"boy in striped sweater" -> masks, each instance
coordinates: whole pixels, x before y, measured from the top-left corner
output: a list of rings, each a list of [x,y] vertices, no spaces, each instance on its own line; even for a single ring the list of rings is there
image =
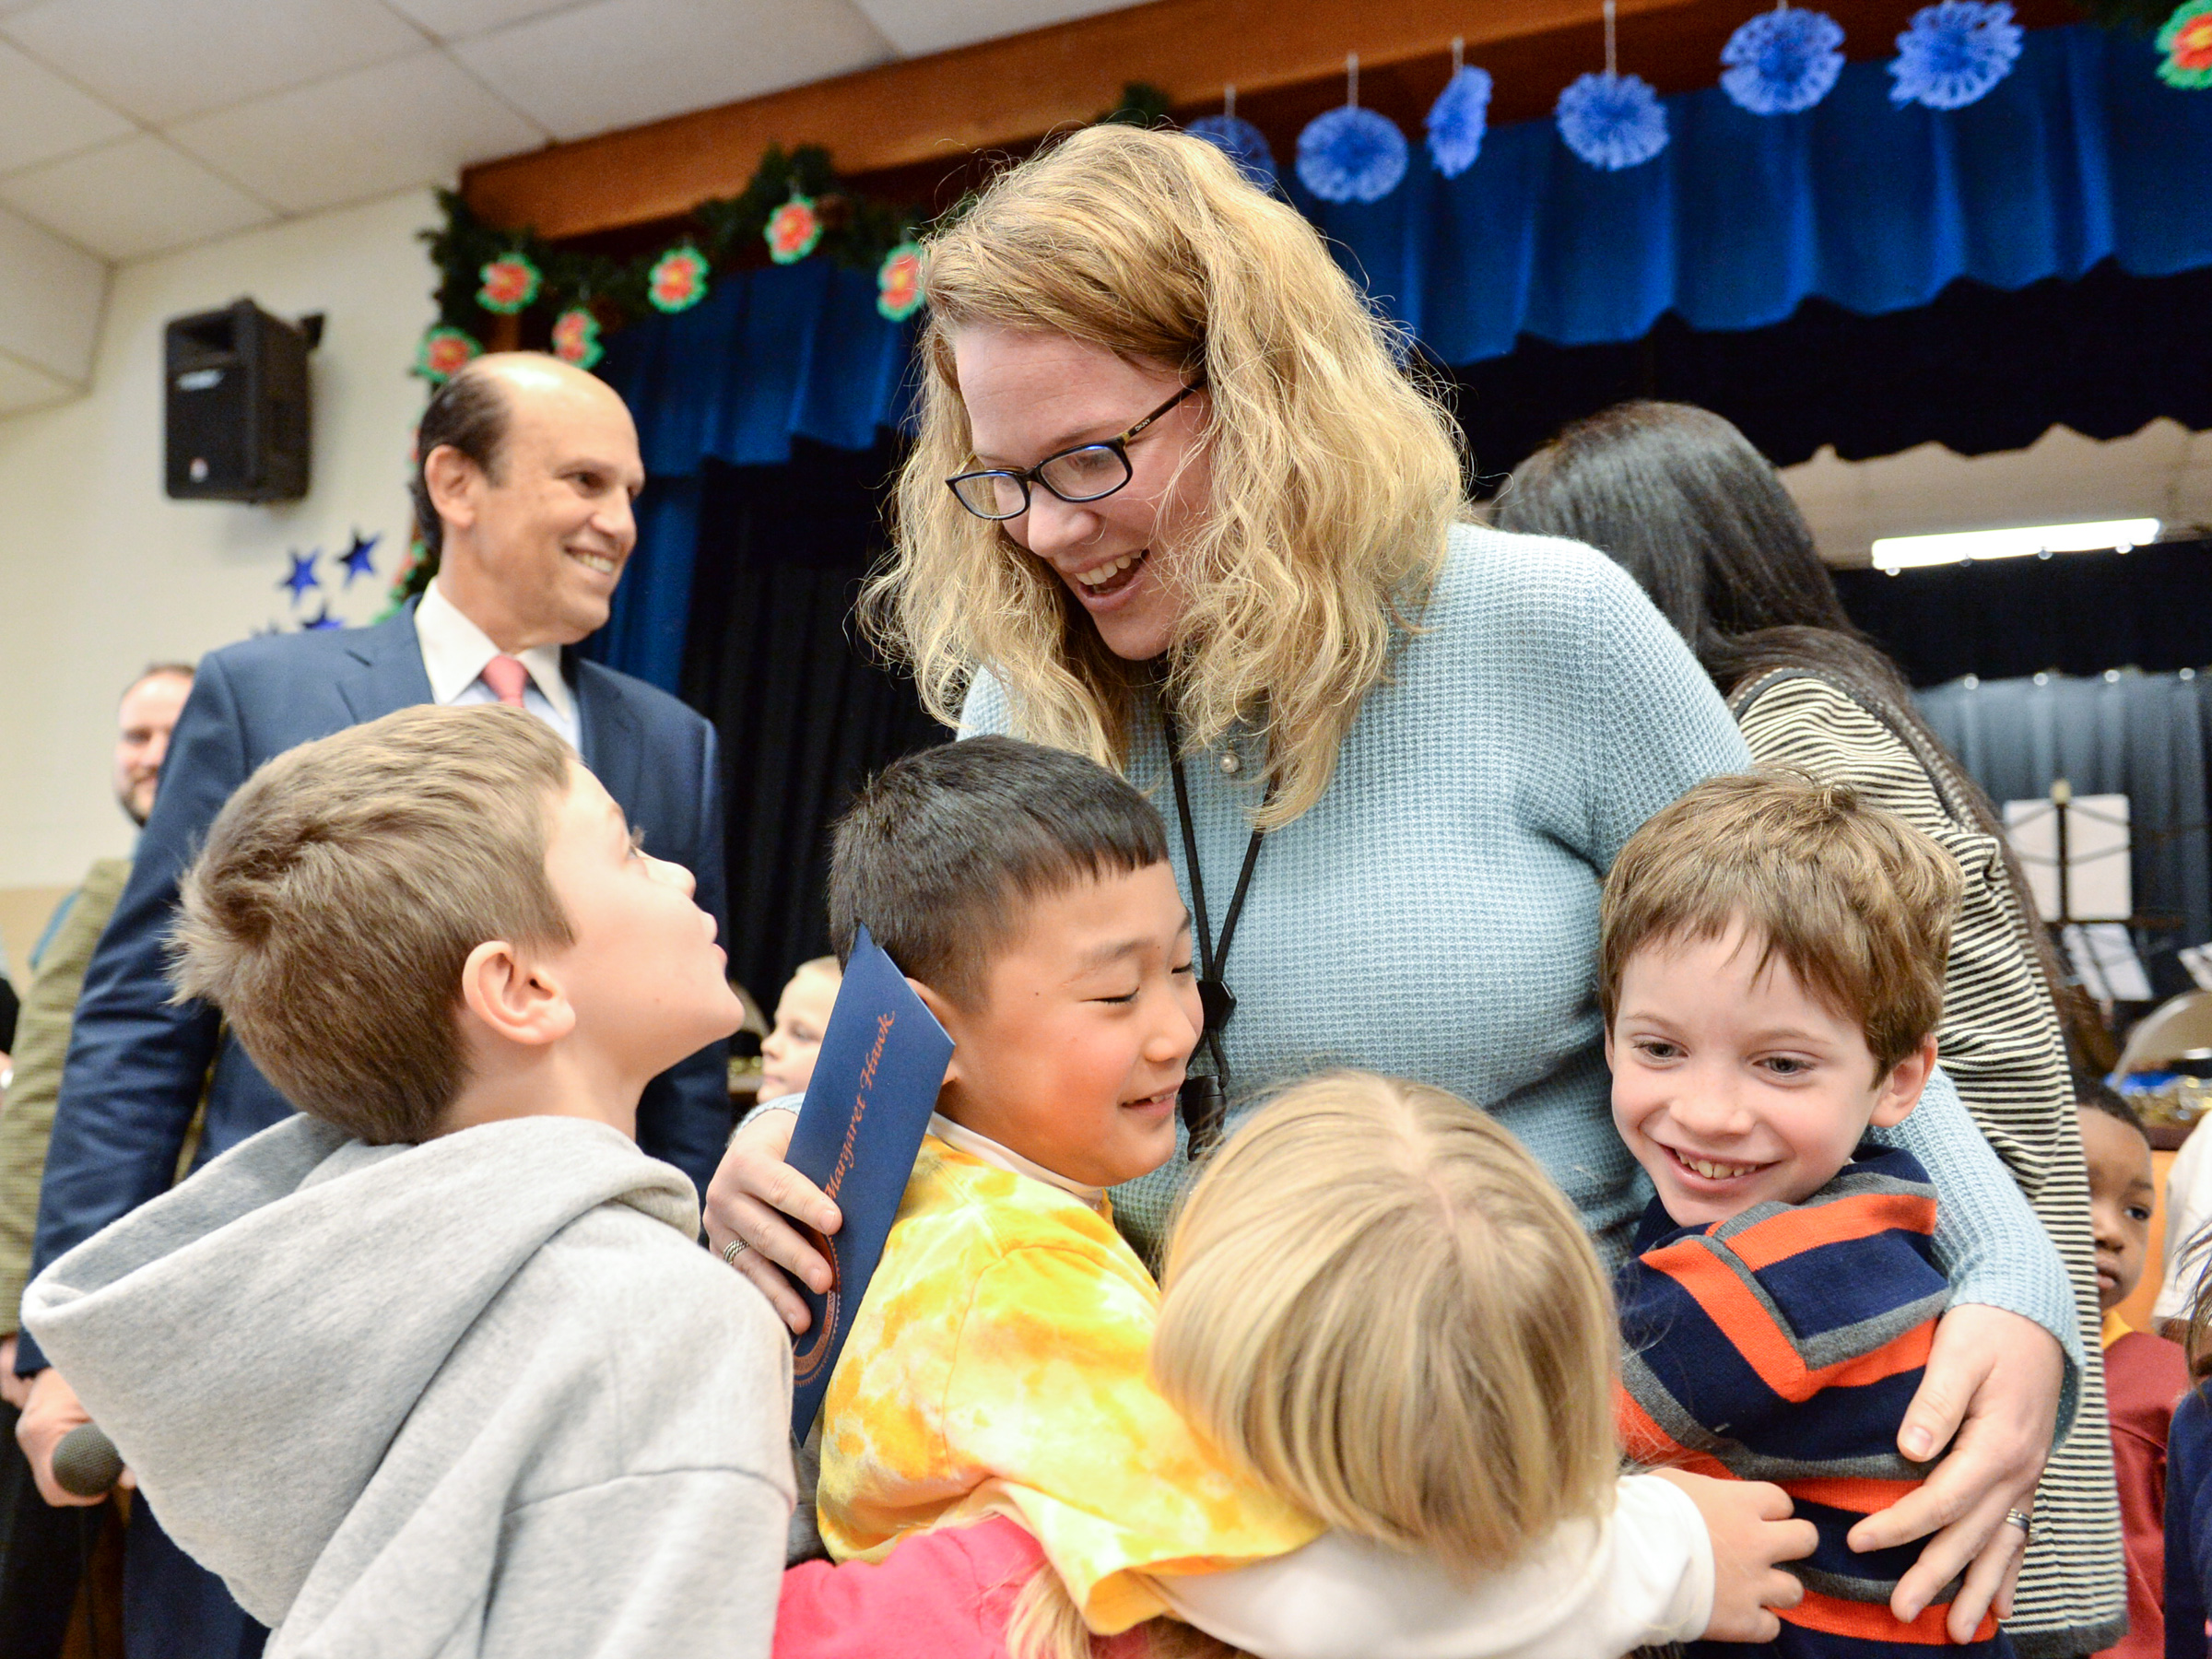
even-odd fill
[[[1625,1349],[1617,1416],[1630,1455],[1640,1463],[1781,1484],[1821,1535],[1814,1555],[1791,1566],[1806,1586],[1799,1606],[1783,1611],[1779,1654],[1903,1658],[1915,1649],[1947,1644],[1947,1595],[1908,1624],[1888,1604],[1920,1547],[1859,1555],[1845,1541],[1853,1525],[1917,1485],[1924,1473],[1895,1443],[1950,1292],[1933,1244],[1937,1200],[1925,1171],[1910,1154],[1868,1138],[1910,1115],[1934,1066],[1945,969],[1961,878],[1951,858],[1902,819],[1863,805],[1848,787],[1768,772],[1708,780],[1649,821],[1623,848],[1603,893],[1600,982],[1616,1126],[1656,1187],[1618,1288]],[[1969,1651],[1986,1659],[2011,1653],[1993,1618],[1984,1619]]]

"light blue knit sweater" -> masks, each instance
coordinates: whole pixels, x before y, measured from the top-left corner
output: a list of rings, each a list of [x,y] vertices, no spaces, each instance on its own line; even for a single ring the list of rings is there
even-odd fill
[[[1611,1264],[1620,1260],[1652,1189],[1612,1126],[1594,975],[1600,883],[1618,848],[1645,818],[1700,778],[1748,765],[1747,750],[1722,702],[1677,635],[1616,565],[1580,545],[1460,526],[1421,631],[1402,641],[1388,681],[1371,691],[1343,746],[1334,782],[1315,807],[1265,840],[1225,975],[1240,1001],[1224,1042],[1233,1077],[1232,1124],[1267,1091],[1327,1065],[1352,1065],[1438,1085],[1490,1110],[1529,1147],[1577,1206]],[[1960,1301],[1990,1302],[2035,1320],[2079,1355],[2071,1296],[2059,1257],[1943,1079],[1892,1137],[1933,1171],[1941,1199],[1938,1240]],[[1232,776],[1210,755],[1185,762],[1210,917],[1218,932],[1245,847],[1260,757],[1248,744]],[[1113,1193],[1120,1223],[1145,1250],[1158,1241],[1186,1167],[1181,1155],[1166,1169]],[[1162,808],[1180,882],[1190,890],[1158,721],[1145,718],[1129,772]],[[983,675],[968,699],[963,734],[1014,730],[1003,688]]]

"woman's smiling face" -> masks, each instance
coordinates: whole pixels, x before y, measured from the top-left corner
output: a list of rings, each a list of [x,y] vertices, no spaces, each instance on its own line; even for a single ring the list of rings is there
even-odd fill
[[[1127,661],[1148,661],[1168,650],[1184,608],[1186,574],[1177,556],[1206,509],[1211,477],[1203,433],[1211,407],[1202,390],[1186,398],[1128,443],[1131,481],[1113,494],[1087,503],[1066,503],[1032,483],[1028,511],[1003,524],[1013,541],[1049,566],[1091,618],[1107,648]],[[1102,347],[1057,335],[977,324],[961,328],[953,337],[956,371],[979,467],[1025,469],[1071,447],[1115,439],[1188,383],[1167,365],[1125,359]]]

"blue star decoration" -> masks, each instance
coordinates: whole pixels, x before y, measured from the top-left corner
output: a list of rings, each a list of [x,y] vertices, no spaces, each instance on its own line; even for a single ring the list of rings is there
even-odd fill
[[[381,535],[373,535],[364,538],[357,529],[351,533],[351,546],[342,557],[347,574],[346,585],[349,590],[354,578],[363,576],[372,577],[376,574],[371,554],[381,540]]]
[[[301,630],[317,630],[341,629],[346,625],[342,619],[330,615],[327,600],[324,600],[317,615],[302,621],[300,625]]]
[[[322,584],[314,568],[321,553],[317,549],[304,554],[288,553],[291,565],[290,572],[276,585],[290,591],[292,604],[296,608],[308,590],[320,588]]]

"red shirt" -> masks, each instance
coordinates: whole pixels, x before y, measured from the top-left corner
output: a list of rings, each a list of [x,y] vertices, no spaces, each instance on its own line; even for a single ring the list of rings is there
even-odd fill
[[[2190,1385],[2186,1358],[2179,1345],[2147,1333],[2127,1331],[2104,1347],[2106,1383],[2126,1567],[2129,1633],[2097,1659],[2163,1659],[2164,1516],[2168,1432],[2174,1408]]]

